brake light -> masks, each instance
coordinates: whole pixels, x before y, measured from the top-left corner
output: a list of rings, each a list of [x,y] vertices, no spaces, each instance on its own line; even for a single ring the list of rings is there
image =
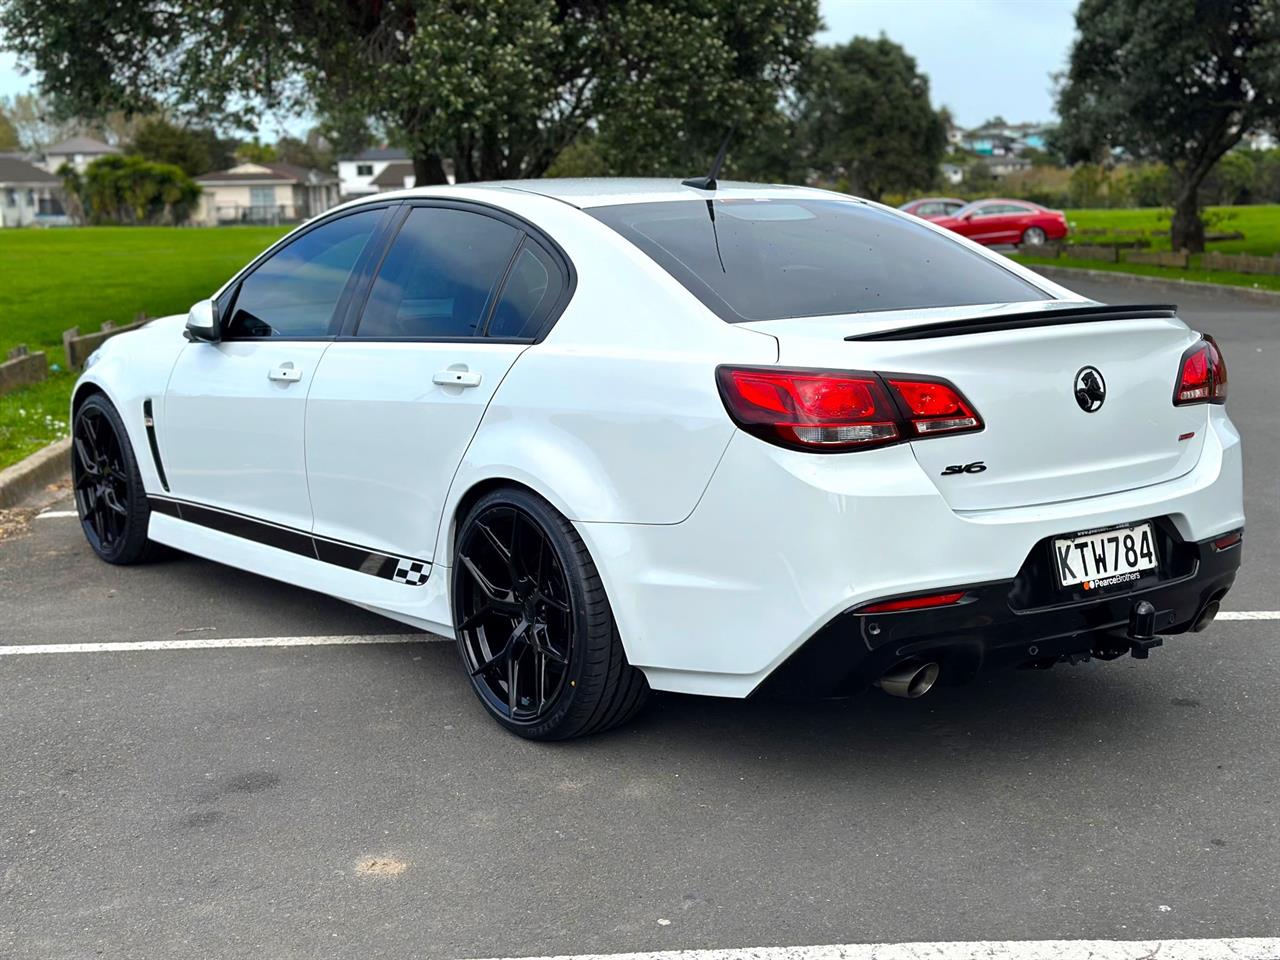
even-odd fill
[[[1173,402],[1175,406],[1205,403],[1223,404],[1226,400],[1228,391],[1227,369],[1221,352],[1214,338],[1205,334],[1203,339],[1190,347],[1182,356],[1179,369],[1179,378],[1174,394]]]
[[[880,602],[863,607],[855,612],[861,614],[897,612],[932,608],[957,604],[965,597],[965,591],[959,591]]]
[[[792,449],[831,451],[874,448],[921,437],[982,429],[981,418],[955,387],[943,380],[851,371],[722,366],[717,369],[717,380],[725,406],[736,425],[762,439]]]
[[[904,379],[889,375],[886,379],[901,401],[908,415],[913,434],[919,436],[970,431],[981,429],[982,423],[976,412],[958,390],[945,381],[933,379]]]

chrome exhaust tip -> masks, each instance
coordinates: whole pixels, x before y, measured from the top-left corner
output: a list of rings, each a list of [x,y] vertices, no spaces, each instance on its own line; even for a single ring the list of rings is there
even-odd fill
[[[1191,628],[1191,632],[1200,632],[1206,629],[1216,617],[1220,608],[1220,602],[1216,599],[1210,601],[1203,609]]]
[[[897,665],[881,676],[874,684],[891,696],[911,699],[919,698],[929,692],[936,682],[940,671],[939,665],[935,662],[906,661]]]

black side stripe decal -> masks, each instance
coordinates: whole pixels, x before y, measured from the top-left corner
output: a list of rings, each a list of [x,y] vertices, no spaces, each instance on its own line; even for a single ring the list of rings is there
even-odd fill
[[[152,400],[148,398],[143,403],[144,423],[153,460],[160,482],[164,490],[168,492],[169,488],[158,445],[154,421]]]
[[[148,496],[150,510],[214,530],[368,575],[412,586],[425,585],[431,566],[430,562],[393,556],[367,548],[315,536],[306,532],[216,508],[157,496]]]

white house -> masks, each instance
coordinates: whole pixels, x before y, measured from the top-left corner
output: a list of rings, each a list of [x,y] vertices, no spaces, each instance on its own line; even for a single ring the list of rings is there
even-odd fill
[[[196,176],[195,181],[203,190],[203,200],[194,217],[197,222],[213,225],[237,223],[275,224],[309,219],[337,204],[339,200],[338,178],[329,173],[284,163],[243,163],[226,170]]]
[[[412,162],[406,161],[397,161],[387,165],[371,182],[377,192],[385,192],[410,188],[415,185],[416,179]]]
[[[0,156],[0,227],[17,227],[40,223],[66,223],[66,218],[61,199],[61,181],[57,176],[22,159],[10,156]]]
[[[45,170],[55,175],[64,163],[69,163],[78,173],[84,173],[89,163],[104,155],[121,153],[120,149],[87,136],[74,136],[45,150],[43,165]]]
[[[342,200],[363,196],[380,192],[380,187],[372,182],[378,177],[393,163],[412,162],[408,152],[398,148],[377,147],[367,149],[352,157],[339,157],[338,162],[338,175]]]

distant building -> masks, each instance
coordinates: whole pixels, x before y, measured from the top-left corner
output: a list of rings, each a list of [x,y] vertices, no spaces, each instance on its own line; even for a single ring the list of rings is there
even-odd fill
[[[353,157],[340,157],[337,164],[341,198],[345,200],[380,192],[380,187],[373,182],[392,164],[412,163],[409,152],[398,148],[378,147],[365,150]]]
[[[1014,173],[1019,173],[1031,169],[1033,163],[1025,157],[1008,155],[993,158],[985,162],[988,168],[995,177],[1002,178]]]
[[[377,192],[384,192],[412,188],[415,184],[415,176],[413,163],[405,161],[399,161],[388,164],[371,182]]]
[[[89,164],[102,156],[122,153],[120,149],[87,136],[76,136],[63,141],[45,150],[43,165],[45,170],[55,175],[64,163],[68,163],[79,173],[84,173]]]
[[[333,174],[284,163],[243,163],[226,170],[196,176],[195,181],[203,190],[203,200],[195,216],[198,222],[214,225],[239,223],[272,224],[301,221],[318,215],[339,202],[339,180]]]
[[[1010,124],[1006,123],[992,123],[962,133],[961,147],[982,157],[996,157],[1019,156],[1028,149],[1043,150],[1046,144],[1046,136],[1049,128],[1045,124],[1031,123]]]
[[[940,166],[940,173],[943,180],[947,183],[953,185],[959,184],[964,179],[965,169],[963,166],[952,163],[942,163]]]
[[[23,159],[11,156],[0,156],[0,227],[20,227],[35,224],[60,224],[68,222],[62,203],[61,181],[57,176]]]

